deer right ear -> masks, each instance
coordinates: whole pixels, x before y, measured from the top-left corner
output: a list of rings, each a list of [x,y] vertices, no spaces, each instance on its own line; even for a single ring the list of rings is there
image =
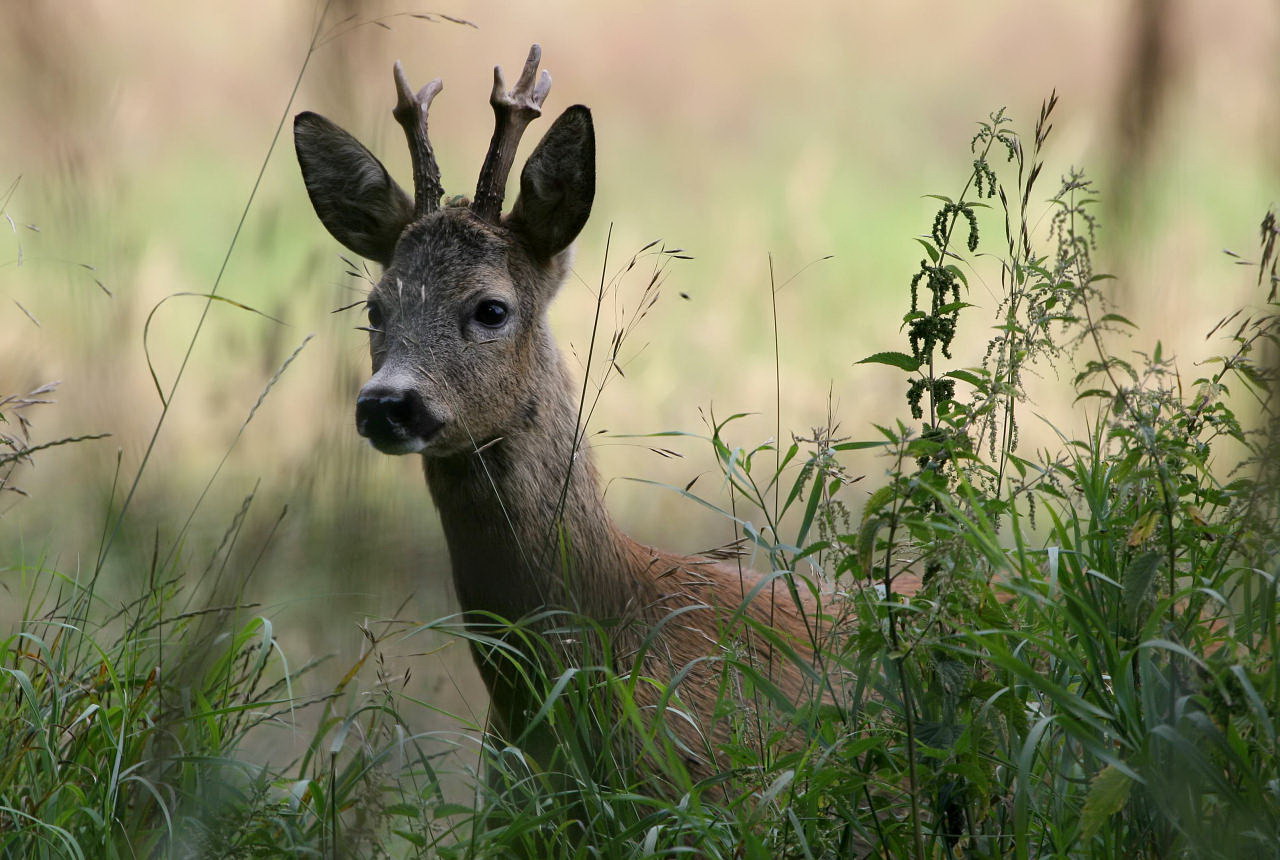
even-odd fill
[[[309,197],[319,218],[334,238],[358,255],[387,266],[403,228],[413,219],[414,203],[391,177],[381,162],[351,135],[326,118],[310,111],[295,116],[294,127],[295,148]]]

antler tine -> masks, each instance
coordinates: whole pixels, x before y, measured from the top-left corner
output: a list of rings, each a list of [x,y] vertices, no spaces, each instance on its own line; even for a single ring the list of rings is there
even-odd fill
[[[428,83],[414,95],[410,87],[401,64],[398,60],[394,66],[394,75],[397,92],[397,103],[392,114],[404,130],[410,151],[413,172],[415,195],[415,218],[437,211],[443,191],[440,178],[440,172],[427,134],[429,106],[434,98],[443,88],[442,81],[438,78]]]
[[[541,107],[551,87],[551,76],[545,69],[538,75],[541,50],[539,44],[533,44],[522,72],[514,88],[508,92],[500,66],[495,66],[493,87],[490,99],[495,115],[495,130],[480,175],[476,193],[471,209],[478,215],[493,224],[500,219],[506,182],[511,169],[519,142],[525,129],[531,121],[541,115]]]

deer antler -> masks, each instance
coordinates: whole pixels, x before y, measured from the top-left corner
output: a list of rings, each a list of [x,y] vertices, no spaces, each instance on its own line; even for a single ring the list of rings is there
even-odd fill
[[[415,95],[409,86],[401,64],[398,60],[393,68],[397,94],[397,103],[392,114],[404,129],[411,155],[415,194],[415,218],[437,211],[443,191],[439,169],[427,134],[428,112],[431,101],[443,88],[442,81],[438,78],[428,83]]]
[[[476,193],[470,209],[483,219],[496,224],[500,218],[506,182],[511,169],[519,142],[525,129],[531,121],[541,115],[541,107],[551,87],[551,76],[545,69],[537,76],[541,52],[540,45],[534,44],[531,48],[521,75],[514,88],[507,91],[500,65],[495,67],[493,88],[490,99],[495,115],[495,130],[480,175]]]

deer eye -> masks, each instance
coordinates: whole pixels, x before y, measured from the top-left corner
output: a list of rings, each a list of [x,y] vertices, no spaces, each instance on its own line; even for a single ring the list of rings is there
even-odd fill
[[[377,304],[369,301],[366,306],[369,325],[371,328],[380,329],[384,321],[382,310]]]
[[[477,305],[473,314],[474,320],[485,327],[492,328],[501,327],[505,322],[509,314],[508,307],[502,302],[495,300],[484,300]]]

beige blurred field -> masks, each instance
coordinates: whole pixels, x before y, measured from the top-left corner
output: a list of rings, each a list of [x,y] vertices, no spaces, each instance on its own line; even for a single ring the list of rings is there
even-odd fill
[[[15,476],[30,498],[0,497],[0,588],[17,596],[32,567],[92,570],[105,522],[138,468],[162,407],[145,358],[143,331],[160,386],[168,391],[202,311],[211,290],[276,131],[284,121],[217,292],[283,322],[213,304],[106,568],[117,600],[142,586],[154,547],[179,547],[182,566],[197,581],[223,566],[217,547],[248,496],[254,496],[226,569],[255,572],[246,592],[298,656],[334,652],[345,666],[361,648],[360,621],[393,615],[422,621],[453,611],[445,557],[418,463],[376,455],[353,433],[352,398],[368,367],[356,312],[331,314],[362,294],[310,210],[293,155],[287,119],[304,108],[324,113],[356,134],[404,179],[409,160],[392,115],[391,63],[400,58],[414,81],[445,79],[431,122],[447,193],[471,193],[491,127],[487,97],[493,63],[514,69],[535,40],[555,80],[547,112],[581,101],[593,108],[599,138],[598,200],[555,314],[557,334],[582,365],[610,233],[608,273],[654,238],[695,257],[670,266],[661,298],[628,345],[623,377],[609,381],[593,421],[604,474],[687,484],[720,499],[710,448],[694,439],[662,440],[684,456],[664,458],[625,434],[705,430],[704,415],[751,412],[734,439],[751,446],[773,435],[776,418],[770,258],[779,283],[801,273],[777,294],[783,435],[825,422],[829,400],[846,435],[861,438],[903,414],[901,374],[852,364],[870,352],[903,348],[898,327],[934,203],[922,195],[960,191],[976,121],[1003,105],[1027,134],[1043,99],[1056,89],[1061,100],[1042,191],[1047,198],[1070,165],[1085,167],[1104,197],[1098,267],[1122,276],[1114,300],[1142,328],[1131,346],[1177,352],[1191,375],[1213,321],[1252,295],[1252,279],[1220,251],[1252,252],[1258,219],[1280,194],[1280,11],[1271,0],[819,3],[416,3],[398,0],[316,2],[186,4],[148,0],[49,0],[0,5],[0,190],[17,181],[0,224],[0,394],[61,380],[55,403],[31,412],[34,442],[103,431],[111,438],[48,451]],[[733,539],[731,524],[659,487],[612,479],[607,494],[616,517],[637,537],[688,551]],[[460,646],[412,664],[428,698],[447,709],[483,706]],[[976,364],[998,296],[998,271],[975,269],[960,364]],[[633,312],[644,278],[634,273],[603,304],[606,331]],[[309,333],[315,335],[272,390],[237,443],[237,434],[269,379]],[[1071,420],[1062,382],[1045,369],[1044,408]],[[182,524],[232,442],[236,445],[186,532]],[[855,507],[884,467],[871,457],[853,465],[869,475],[850,500]],[[998,249],[1000,225],[987,220],[983,233]],[[421,19],[440,12],[476,26]],[[429,647],[411,639],[397,646],[406,655]]]

